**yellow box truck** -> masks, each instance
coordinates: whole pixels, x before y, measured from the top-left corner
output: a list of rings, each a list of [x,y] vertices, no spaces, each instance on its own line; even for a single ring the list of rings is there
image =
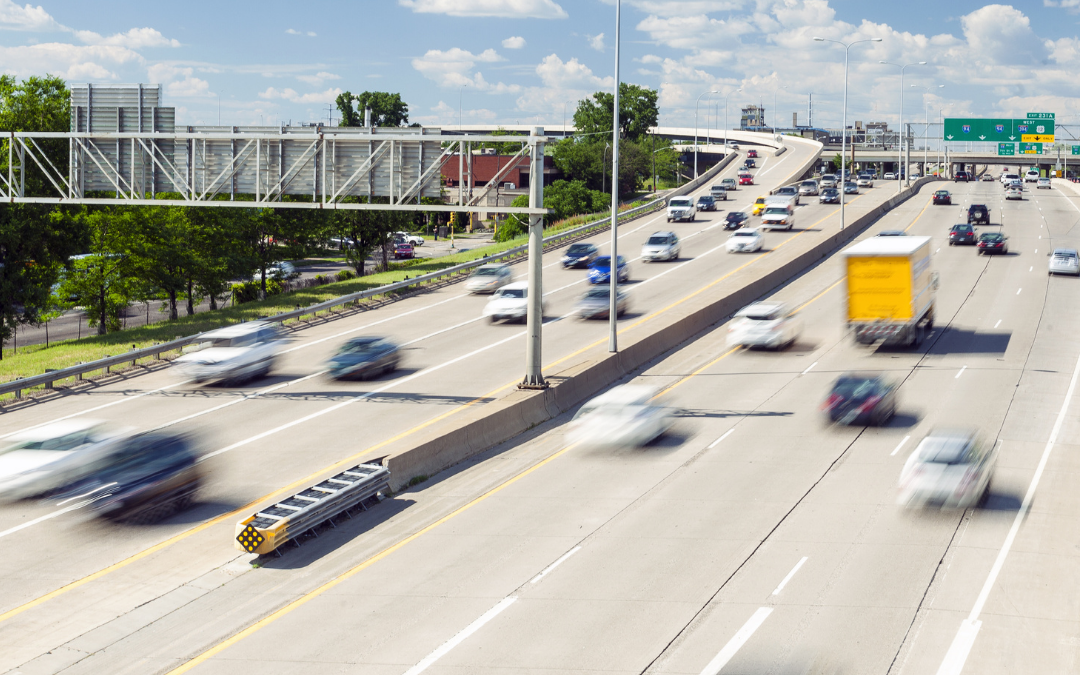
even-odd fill
[[[880,341],[886,344],[918,346],[933,328],[935,309],[935,293],[938,283],[937,273],[931,270],[931,239],[924,236],[871,237],[841,252],[846,275],[845,314],[847,325],[859,344],[873,344]]]

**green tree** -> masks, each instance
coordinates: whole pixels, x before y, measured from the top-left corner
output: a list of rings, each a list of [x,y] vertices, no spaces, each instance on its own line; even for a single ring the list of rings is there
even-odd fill
[[[355,96],[349,91],[345,91],[337,96],[336,101],[336,106],[340,115],[340,119],[339,126],[346,127],[358,127],[363,125],[363,116],[357,112],[354,106]]]
[[[88,315],[89,325],[96,326],[99,336],[120,329],[122,312],[139,292],[139,278],[135,271],[129,251],[136,229],[131,215],[133,210],[121,207],[95,208],[84,207],[73,213],[54,212],[52,220],[57,221],[69,220],[77,223],[87,234],[87,254],[79,255],[68,261],[56,294],[65,308],[83,307]]]
[[[620,84],[620,137],[639,143],[646,135],[649,129],[657,125],[659,113],[658,106],[658,91],[625,82]],[[597,137],[606,132],[610,135],[613,126],[614,106],[614,94],[606,92],[597,92],[590,98],[580,100],[574,115],[574,123],[578,134]]]
[[[564,219],[576,215],[598,212],[610,206],[610,195],[590,190],[583,181],[576,180],[572,181],[558,180],[544,188],[544,207],[553,211],[548,217],[549,223]]]
[[[354,95],[347,91],[338,96],[336,103],[341,116],[340,126],[362,126],[364,122],[364,109],[371,109],[372,125],[378,127],[403,127],[409,124],[409,113],[408,104],[403,101],[399,93],[365,91],[359,95]]]

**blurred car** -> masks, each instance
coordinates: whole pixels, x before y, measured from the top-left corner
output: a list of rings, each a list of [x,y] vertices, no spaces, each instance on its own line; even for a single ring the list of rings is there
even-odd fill
[[[145,524],[159,521],[191,506],[204,481],[204,471],[199,460],[199,455],[192,440],[184,435],[150,432],[130,437],[114,446],[111,453],[101,459],[92,475],[68,489],[68,494],[101,494],[90,507],[97,515],[110,519]]]
[[[652,234],[642,247],[641,258],[643,262],[649,262],[661,260],[669,261],[678,259],[681,252],[681,245],[678,236],[672,232],[657,232]]]
[[[594,447],[638,447],[643,446],[666,433],[673,424],[674,415],[668,408],[652,403],[658,392],[656,388],[639,385],[622,385],[596,397],[582,406],[568,425],[567,436],[571,443]]]
[[[610,283],[611,267],[611,261],[610,256],[599,256],[589,268],[588,279],[590,283],[595,284]],[[619,283],[629,280],[630,272],[629,264],[625,257],[619,255],[617,261],[617,276]]]
[[[399,231],[394,233],[395,240],[400,240],[411,245],[411,246],[416,247],[422,246],[425,242],[424,236]]]
[[[932,430],[918,445],[906,461],[900,474],[898,504],[908,507],[923,507],[927,506],[967,508],[977,505],[988,493],[997,457],[997,443],[987,449],[972,430]]]
[[[1004,254],[1008,253],[1007,237],[998,232],[984,232],[979,237],[977,243],[977,254],[988,254],[992,253],[999,254]]]
[[[747,153],[747,157],[750,158],[758,158],[758,153],[756,149],[750,149]]]
[[[1005,200],[1023,200],[1023,193],[1022,188],[1017,185],[1011,185],[1005,189]]]
[[[561,263],[564,268],[586,267],[592,263],[599,254],[599,249],[597,245],[589,243],[574,243],[569,248],[562,258]]]
[[[398,366],[400,359],[400,348],[393,342],[383,337],[355,337],[345,342],[329,360],[327,367],[329,376],[335,379],[367,379],[394,371]]]
[[[16,500],[52,493],[85,478],[101,458],[109,453],[117,442],[123,439],[126,434],[124,430],[111,430],[101,421],[77,418],[43,425],[5,438],[6,447],[0,448],[0,498]]]
[[[835,188],[837,185],[837,177],[832,174],[825,174],[821,176],[820,184],[822,188]]]
[[[726,250],[728,253],[760,251],[763,245],[763,238],[759,231],[755,228],[745,228],[734,231],[729,237],[726,243]]]
[[[285,261],[280,261],[267,266],[266,271],[266,279],[276,279],[282,281],[292,280],[302,275],[291,262]],[[252,280],[261,280],[262,276],[260,271],[257,270],[252,276]]]
[[[710,195],[702,195],[697,198],[696,207],[698,211],[716,211],[716,203],[714,198]]]
[[[198,350],[181,356],[173,361],[181,375],[198,383],[213,382],[236,383],[268,375],[285,342],[277,325],[263,321],[253,321],[228,326],[205,333],[197,346]]]
[[[749,219],[746,213],[739,211],[733,211],[726,214],[724,225],[724,229],[732,230],[741,228]]]
[[[895,384],[880,374],[874,373],[847,373],[836,379],[822,408],[830,422],[848,425],[883,425],[895,415],[897,394],[897,389]]]
[[[950,246],[958,244],[976,244],[977,238],[975,230],[971,224],[968,223],[954,224],[950,230],[948,242]]]
[[[857,186],[862,187],[873,187],[873,178],[871,174],[863,172],[857,175]]]
[[[604,286],[596,286],[589,288],[576,304],[574,311],[581,319],[591,319],[608,318],[610,314],[610,306],[611,288],[609,284]],[[617,310],[617,316],[620,316],[629,309],[629,294],[619,287],[616,294]]]
[[[732,150],[739,150],[740,146],[739,145],[736,141],[730,140],[728,141],[727,142],[727,147]]]
[[[793,197],[795,201],[794,202],[796,206],[800,204],[800,195],[799,188],[793,185],[779,187],[774,193],[775,195],[789,197]]]
[[[995,181],[994,176],[988,172],[984,172],[980,180],[984,182],[991,182]]]
[[[966,171],[957,171],[954,177],[954,182],[967,182],[971,180],[970,174]]]
[[[840,203],[840,191],[834,187],[829,187],[822,190],[819,199],[819,203],[826,204]]]
[[[528,282],[516,282],[507,285],[497,291],[485,307],[483,311],[483,316],[493,323],[500,321],[523,321],[527,319],[528,307]],[[543,315],[544,304],[542,300],[542,313]]]
[[[765,206],[765,196],[759,196],[755,201],[752,208],[752,215],[757,216],[761,215],[764,210]]]
[[[756,168],[756,164],[755,160],[751,158],[747,158],[743,164],[744,168],[750,169],[751,168]]]
[[[759,347],[777,349],[783,349],[794,343],[801,333],[802,327],[801,322],[787,306],[781,303],[765,301],[751,304],[738,311],[734,316],[728,327],[727,343],[729,347]]]
[[[886,172],[883,177],[883,179],[887,181],[891,181],[896,180],[896,174],[893,172]]]
[[[1043,188],[1050,189],[1052,188],[1051,179],[1046,177],[1040,177],[1035,185],[1039,189]]]
[[[969,206],[967,214],[967,223],[974,225],[990,225],[990,210],[985,204],[973,204]]]
[[[843,188],[844,194],[859,194],[859,191],[857,183],[849,181],[844,183]]]
[[[1080,258],[1076,249],[1059,248],[1055,248],[1050,255],[1048,270],[1048,275],[1061,274],[1067,274],[1080,275]]]
[[[1032,182],[1037,183],[1040,177],[1040,171],[1032,169],[1025,172],[1023,179],[1025,183],[1028,182]]]
[[[738,179],[739,185],[753,185],[754,183],[752,174],[748,172],[740,172]]]
[[[414,252],[413,248],[410,244],[402,242],[394,244],[394,259],[412,259],[414,256]]]
[[[805,180],[800,183],[798,190],[800,196],[817,196],[819,193],[819,189],[817,181],[813,180]]]
[[[883,230],[874,236],[881,237],[896,237],[907,236],[907,232],[900,230]]]
[[[932,203],[935,205],[951,205],[951,194],[946,190],[938,190],[933,194]]]
[[[512,282],[513,273],[510,267],[504,264],[485,264],[475,269],[465,283],[465,289],[470,293],[493,293],[504,286]],[[566,264],[564,256],[563,266],[571,266]]]
[[[728,191],[733,191],[737,190],[737,181],[733,178],[723,178],[720,184]]]

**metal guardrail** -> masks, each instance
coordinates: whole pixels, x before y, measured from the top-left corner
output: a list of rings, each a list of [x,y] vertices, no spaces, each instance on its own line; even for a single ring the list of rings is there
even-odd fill
[[[235,543],[238,548],[249,553],[267,554],[337,516],[358,506],[366,510],[365,501],[376,496],[388,487],[390,471],[379,464],[360,464],[337,474],[284,500],[275,503],[238,522],[236,526]]]
[[[155,357],[202,341],[204,333],[200,333],[155,345],[53,371],[0,384],[0,396],[10,394],[20,397],[22,391],[42,386],[50,389],[54,382],[71,378],[82,379],[83,375],[128,363],[134,364],[139,359]],[[370,298],[391,293],[460,273],[483,265],[513,257],[528,252],[528,243],[495,254],[401,281],[358,292],[337,297],[327,301],[268,317],[262,320],[280,323]],[[664,208],[668,198],[691,192],[710,180],[738,155],[732,153],[704,174],[660,198],[620,213],[618,217],[620,223]],[[544,238],[543,245],[555,244],[610,225],[611,218],[608,216]]]

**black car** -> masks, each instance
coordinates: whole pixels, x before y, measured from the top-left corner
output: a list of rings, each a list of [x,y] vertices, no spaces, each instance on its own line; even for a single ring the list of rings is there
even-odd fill
[[[724,229],[733,230],[741,228],[746,223],[749,218],[747,214],[741,211],[733,211],[726,214],[724,225]]]
[[[990,225],[989,209],[986,205],[980,204],[972,204],[968,210],[967,220],[969,224],[976,225]]]
[[[101,459],[97,468],[92,475],[70,489],[68,494],[77,495],[91,493],[101,496],[93,502],[92,508],[97,514],[110,520],[149,523],[159,521],[191,506],[203,481],[203,473],[194,444],[188,436],[155,432],[149,432],[134,436],[118,444],[115,451]]]
[[[933,194],[933,198],[932,200],[934,205],[951,205],[951,194],[946,190],[938,190]]]
[[[596,244],[586,243],[576,243],[571,245],[563,257],[561,261],[564,268],[588,267],[597,257],[599,253],[599,249]]]
[[[822,408],[830,422],[851,425],[883,425],[894,416],[896,411],[896,386],[880,374],[872,373],[848,373],[841,376],[834,384]]]
[[[357,337],[346,341],[332,357],[327,365],[329,375],[336,379],[365,379],[391,372],[396,369],[400,360],[400,351],[398,346],[391,341],[380,337]]]
[[[957,171],[954,177],[954,182],[967,182],[973,179],[968,172],[964,171]]]
[[[976,234],[974,229],[970,223],[967,224],[957,224],[952,226],[949,235],[949,245],[964,244],[976,244]]]
[[[1007,241],[1007,237],[998,232],[982,233],[977,242],[977,254],[984,254],[997,253],[1004,254],[1008,252]]]
[[[824,188],[819,197],[819,203],[827,204],[840,203],[840,193],[837,188]]]
[[[698,211],[716,211],[716,203],[714,197],[707,195],[702,195],[697,198],[696,207]]]
[[[756,163],[754,159],[747,158],[744,162],[744,167],[747,168],[756,168]]]

